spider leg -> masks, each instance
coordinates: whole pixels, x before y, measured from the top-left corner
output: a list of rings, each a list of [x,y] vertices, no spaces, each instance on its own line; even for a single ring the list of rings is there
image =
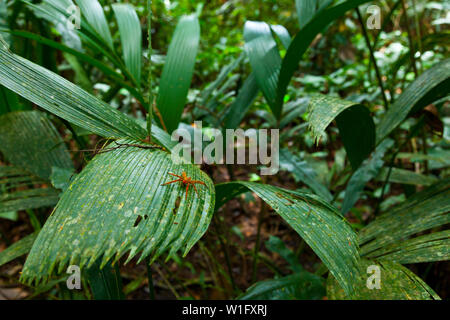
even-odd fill
[[[183,179],[182,176],[177,175],[173,173],[168,172],[168,174],[174,176],[174,177],[178,177],[179,179]]]
[[[195,185],[196,184],[192,184],[197,195],[198,197],[199,194],[197,189]]]
[[[194,184],[197,183],[198,184],[205,185],[205,183],[203,181],[195,180],[190,181]]]
[[[189,184],[187,184],[186,187],[186,201],[187,199],[189,187]]]
[[[173,181],[167,182],[161,185],[162,186],[171,184],[177,182],[182,181],[182,179],[178,179]]]

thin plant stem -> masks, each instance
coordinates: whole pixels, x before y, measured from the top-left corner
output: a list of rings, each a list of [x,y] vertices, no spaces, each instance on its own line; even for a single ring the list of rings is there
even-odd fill
[[[254,251],[253,267],[252,272],[252,283],[256,282],[257,269],[260,246],[261,230],[264,217],[265,219],[265,214],[267,210],[267,206],[263,200],[261,200],[261,209],[258,216],[258,220],[257,233],[255,246]]]
[[[412,0],[413,8],[414,13],[415,25],[417,40],[418,50],[420,54],[420,57],[422,57],[422,49],[421,32],[419,20],[418,15],[416,9],[416,0]],[[422,58],[419,59],[419,65],[421,73],[422,71]]]
[[[373,49],[363,20],[362,17],[361,13],[358,7],[357,6],[356,10],[358,18],[359,21],[362,29],[366,44],[369,50],[370,54],[370,58],[374,66],[375,71],[379,86],[381,90],[383,100],[385,109],[387,110],[388,108],[388,102],[384,88],[381,73],[376,62],[376,58],[375,58]]]
[[[152,49],[151,34],[151,25],[152,11],[151,6],[152,2],[151,0],[147,0],[147,5],[148,15],[147,19],[148,27],[148,82],[149,88],[147,104],[148,106],[147,124],[148,142],[151,143],[152,141],[152,134],[151,136],[152,129],[153,107],[152,81],[151,62]]]
[[[407,14],[407,10],[405,2],[405,0],[402,0],[402,6],[404,13],[404,21],[408,36],[410,48],[409,53],[410,51],[410,57],[414,73],[416,78],[417,78],[418,74],[416,63],[415,54],[415,50],[412,35],[411,29],[410,28],[408,19]]]
[[[147,258],[146,260],[147,272],[148,282],[150,299],[153,300],[155,300],[155,295],[153,279],[151,266],[150,263],[150,258]]]

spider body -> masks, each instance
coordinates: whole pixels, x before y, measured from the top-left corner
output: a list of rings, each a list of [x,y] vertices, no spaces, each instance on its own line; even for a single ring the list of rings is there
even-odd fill
[[[205,185],[205,183],[201,181],[197,180],[192,180],[192,178],[187,176],[186,172],[183,171],[181,175],[182,176],[172,173],[168,172],[168,174],[178,178],[178,179],[164,183],[162,186],[168,185],[173,183],[180,182],[185,185],[186,185],[186,198],[187,200],[188,191],[190,186],[192,185],[194,189],[198,196],[198,191],[195,185],[196,184]]]

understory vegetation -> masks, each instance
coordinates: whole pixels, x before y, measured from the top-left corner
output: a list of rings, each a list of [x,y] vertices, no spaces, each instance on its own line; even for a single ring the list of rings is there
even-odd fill
[[[449,3],[442,1],[410,0],[245,0],[177,1],[47,0],[0,0],[0,299],[381,299],[449,299],[450,217],[450,114]],[[173,154],[178,142],[170,137],[180,128],[188,133],[193,155],[209,150],[208,141],[194,142],[198,135],[210,138],[229,129],[277,129],[280,135],[269,134],[270,146],[280,145],[270,156],[280,167],[269,174],[261,174],[268,163],[246,164],[180,163]],[[233,152],[250,146],[249,139],[234,146]],[[80,275],[80,288],[71,286]]]

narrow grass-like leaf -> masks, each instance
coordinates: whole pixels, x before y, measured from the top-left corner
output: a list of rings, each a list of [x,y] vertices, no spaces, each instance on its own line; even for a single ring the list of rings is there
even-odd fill
[[[308,121],[314,137],[317,140],[324,134],[325,130],[335,118],[350,162],[355,171],[359,166],[368,156],[373,151],[375,144],[375,125],[368,109],[363,105],[334,97],[322,95],[311,97],[309,108],[309,117]]]
[[[122,46],[124,61],[128,70],[133,76],[139,88],[140,87],[141,77],[142,46],[142,32],[139,19],[133,6],[129,4],[113,4],[112,7],[114,11],[118,24]]]
[[[440,98],[450,94],[450,59],[446,59],[423,73],[407,88],[389,109],[381,120],[377,127],[377,135],[376,139],[377,143],[381,142],[387,136],[400,124],[405,120],[408,115],[417,111]]]
[[[9,113],[0,117],[0,150],[8,161],[15,166],[22,168],[35,175],[44,179],[48,179],[51,175],[52,167],[58,167],[68,169],[73,169],[73,164],[67,149],[62,139],[56,129],[47,117],[45,113],[38,111],[22,111]]]
[[[34,233],[27,236],[16,242],[1,252],[0,253],[0,266],[1,266],[15,259],[28,253],[30,250],[38,234]]]
[[[379,173],[381,169],[384,164],[383,158],[386,151],[395,143],[390,139],[386,139],[383,143],[379,145],[370,158],[365,160],[361,166],[354,172],[348,183],[345,191],[345,195],[341,210],[343,214],[346,214],[354,205],[358,200],[366,184],[372,179],[376,177]]]
[[[330,300],[346,300],[350,299],[355,300],[440,300],[440,298],[427,284],[411,271],[397,263],[387,261],[379,262],[374,262],[367,260],[361,260],[361,275],[358,281],[358,288],[354,295],[346,295],[344,291],[338,287],[336,280],[330,275],[327,282],[327,295]],[[367,285],[368,279],[373,273],[367,274],[367,268],[372,265],[379,267],[381,276],[380,289],[369,289]]]
[[[324,280],[320,277],[311,273],[303,271],[305,272],[297,273],[280,278],[261,281],[256,283],[249,288],[247,290],[244,294],[239,297],[240,300],[320,300],[325,296],[326,292],[324,284]]]
[[[30,209],[34,209],[44,207],[52,207],[58,202],[59,198],[59,193],[56,189],[50,188],[36,188],[22,191],[18,191],[0,194],[0,212],[7,212],[25,210]]]
[[[170,133],[178,128],[181,117],[192,78],[200,39],[200,27],[197,15],[193,15],[185,16],[181,18],[177,26],[168,50],[166,61],[163,70],[160,82],[159,93],[157,103],[157,107],[161,115],[168,132]]]
[[[80,7],[81,12],[88,22],[101,37],[110,48],[113,49],[113,43],[112,38],[108,24],[105,17],[103,9],[100,4],[97,0],[76,0],[77,5]]]
[[[251,191],[255,193],[270,206],[303,238],[329,269],[331,273],[337,277],[341,286],[349,293],[353,291],[353,279],[357,276],[359,255],[356,243],[356,235],[350,226],[336,209],[318,197],[312,194],[296,192],[269,185],[248,182],[238,181],[216,185],[217,198],[216,203],[216,208],[241,193],[247,191]]]
[[[327,201],[331,201],[333,197],[327,188],[319,181],[316,173],[312,167],[305,161],[303,161],[298,157],[293,154],[287,149],[281,149],[280,152],[280,163],[281,169],[285,169],[292,173],[296,181],[300,181],[304,183],[314,191],[318,195]]]
[[[169,153],[156,149],[150,150],[136,147],[118,149],[97,155],[74,180],[70,186],[63,194],[54,211],[45,224],[26,262],[21,279],[26,282],[46,280],[55,269],[62,270],[68,263],[77,265],[81,268],[92,266],[98,259],[102,259],[101,265],[115,261],[128,252],[128,261],[141,252],[140,260],[151,254],[154,260],[167,250],[169,255],[181,250],[186,255],[191,247],[200,239],[207,229],[213,214],[215,196],[214,187],[208,176],[192,165],[178,165],[173,163]],[[180,175],[183,171],[193,179],[203,181],[207,186],[197,185],[198,196],[191,186],[186,199],[186,187],[180,183],[162,186],[162,184],[175,179],[168,172]]]
[[[0,83],[6,87],[50,112],[72,123],[92,132],[108,138],[115,138],[128,137],[138,140],[145,139],[146,131],[133,120],[65,79],[31,62],[11,53],[4,42],[0,42]]]
[[[281,108],[276,108],[275,103],[278,76],[281,65],[281,59],[276,42],[273,38],[271,31],[270,26],[264,22],[250,21],[246,21],[244,28],[245,50],[252,66],[252,70],[255,74],[256,80],[261,90],[275,117],[279,119],[281,115]]]

